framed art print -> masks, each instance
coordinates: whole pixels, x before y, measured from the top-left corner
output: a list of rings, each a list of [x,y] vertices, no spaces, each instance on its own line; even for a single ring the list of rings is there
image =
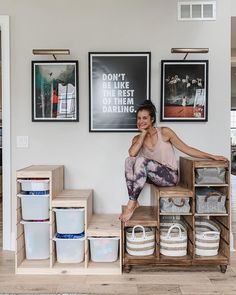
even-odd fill
[[[207,121],[208,111],[208,61],[206,60],[189,61],[183,60],[162,60],[161,65],[161,116],[160,121],[191,121],[195,122],[202,121]]]
[[[78,61],[32,61],[32,121],[78,121],[79,119],[78,74]]]
[[[136,122],[136,111],[139,105],[145,100],[150,99],[150,72],[151,52],[138,52],[102,53],[89,52],[89,91],[90,111],[89,126],[90,132],[108,131],[112,132],[119,131],[137,131]]]

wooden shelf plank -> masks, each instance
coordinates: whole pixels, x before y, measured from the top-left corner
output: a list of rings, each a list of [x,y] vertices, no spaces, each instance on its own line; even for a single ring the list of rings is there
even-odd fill
[[[219,161],[208,159],[204,159],[189,157],[179,157],[185,159],[193,163],[195,168],[214,167],[223,167],[228,168],[228,162],[224,161]]]
[[[225,213],[195,213],[194,216],[229,216],[229,214]]]
[[[82,269],[80,268],[84,269],[85,265],[84,261],[80,263],[59,263],[57,260],[53,266],[53,268],[58,269],[66,270],[67,269]]]
[[[117,214],[93,214],[91,220],[89,223],[87,231],[87,236],[101,236],[105,237],[112,236],[116,236],[120,237],[121,235],[121,223],[119,219],[119,215]]]
[[[194,184],[195,187],[228,187],[229,185],[225,183],[226,184]]]
[[[98,268],[103,269],[118,269],[120,268],[120,264],[119,259],[117,261],[111,262],[97,262],[89,261],[88,266],[88,268],[93,269],[91,268],[96,269]]]
[[[194,214],[190,213],[180,213],[174,212],[170,213],[166,212],[160,212],[160,215],[163,216],[191,216]]]
[[[53,171],[54,171],[58,169],[63,169],[63,165],[32,165],[23,169],[18,170],[16,173],[17,178],[44,178],[51,177]]]
[[[195,257],[193,259],[193,265],[206,265],[210,264],[219,265],[223,264],[224,265],[229,263],[229,259],[225,256],[221,254],[217,254],[219,255],[211,256],[201,256],[195,255]]]
[[[125,252],[124,258],[125,264],[132,265],[157,265],[159,261],[158,257],[154,255],[142,256],[137,256],[129,255],[129,254]]]
[[[159,263],[161,264],[176,265],[191,265],[192,260],[192,256],[188,255],[183,256],[179,257],[175,257],[167,256],[160,254],[160,259]]]
[[[24,259],[20,265],[16,270],[17,273],[29,273],[33,274],[44,273],[50,273],[50,261],[49,259],[37,260],[30,260]]]
[[[91,189],[87,189],[89,190],[64,190],[57,195],[52,201],[52,207],[85,207],[89,198],[93,196],[92,195],[93,190]]]
[[[159,196],[162,197],[167,197],[165,198],[174,197],[193,197],[193,191],[181,186],[175,186],[171,187],[160,187],[156,188],[159,192]]]

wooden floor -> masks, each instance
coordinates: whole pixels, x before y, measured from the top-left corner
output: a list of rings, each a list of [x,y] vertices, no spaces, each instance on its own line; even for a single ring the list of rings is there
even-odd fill
[[[49,294],[55,293],[98,294],[159,294],[163,295],[168,294],[184,294],[188,295],[192,294],[202,294],[212,295],[218,294],[231,295],[236,294],[236,255],[233,256],[231,265],[225,274],[222,274],[217,267],[185,268],[148,268],[133,268],[131,272],[127,274],[112,276],[66,276],[62,275],[58,276],[52,275],[14,275],[14,253],[2,251],[0,254],[0,293]]]
[[[15,275],[14,270],[14,253],[9,251],[4,251],[0,250],[0,294],[6,293],[17,294],[65,294],[69,293],[76,294],[138,294],[153,295],[158,294],[162,295],[169,294],[203,295],[204,294],[211,295],[215,294],[236,295],[236,251],[232,255],[231,264],[228,268],[226,273],[222,274],[217,267],[171,268],[133,268],[129,274],[105,276],[68,276],[62,275],[58,276],[52,275]],[[2,219],[0,213],[0,230],[2,233]]]

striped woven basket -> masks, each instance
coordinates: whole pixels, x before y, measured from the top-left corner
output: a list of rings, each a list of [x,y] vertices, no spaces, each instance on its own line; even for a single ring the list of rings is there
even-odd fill
[[[162,233],[166,232],[167,233],[169,229],[172,225],[178,224],[180,227],[182,231],[187,231],[187,227],[185,223],[180,220],[174,220],[170,221],[166,220],[168,221],[164,221],[160,223],[160,229]],[[172,235],[178,235],[179,231],[179,229],[177,227],[172,229]]]
[[[166,230],[161,230],[160,241],[160,253],[166,256],[172,256],[176,257],[181,256],[185,256],[187,253],[187,233],[185,229],[182,225],[178,224],[174,224],[169,227],[167,233]],[[177,233],[176,231],[177,228]]]
[[[220,229],[218,225],[214,222],[205,218],[196,218],[195,225],[195,247],[196,255],[203,256],[214,256],[218,254],[219,245],[220,237]]]
[[[135,256],[146,256],[151,255],[154,253],[155,247],[155,233],[153,229],[149,227],[144,227],[141,225],[137,225],[132,228],[127,228],[126,231],[126,250],[128,254]]]

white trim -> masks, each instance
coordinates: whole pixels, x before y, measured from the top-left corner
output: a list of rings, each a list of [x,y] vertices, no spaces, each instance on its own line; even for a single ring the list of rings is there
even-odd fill
[[[11,150],[10,107],[10,41],[9,20],[9,16],[4,15],[0,15],[1,42],[1,46],[2,74],[2,108],[3,144],[3,148],[2,148],[4,157],[3,158],[3,223],[3,250],[14,250],[15,242],[12,238],[13,235],[12,230],[12,210],[11,187]]]

